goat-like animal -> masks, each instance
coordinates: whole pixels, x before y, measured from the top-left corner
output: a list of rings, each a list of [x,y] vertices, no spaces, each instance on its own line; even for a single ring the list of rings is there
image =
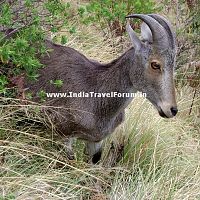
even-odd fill
[[[127,18],[138,18],[142,20],[141,31],[142,40],[139,39],[128,22],[126,28],[134,47],[131,48],[121,56],[108,64],[102,64],[88,59],[83,55],[72,48],[67,47],[55,44],[46,40],[47,47],[54,50],[47,55],[41,58],[41,62],[47,67],[40,69],[40,76],[37,82],[33,82],[27,81],[26,86],[32,93],[37,94],[41,89],[48,93],[86,92],[107,93],[113,92],[130,93],[139,91],[145,93],[148,99],[156,108],[162,117],[170,118],[176,115],[177,109],[173,76],[176,56],[175,47],[175,35],[172,30],[171,25],[165,18],[156,14],[143,15],[145,14],[135,14],[127,16]],[[131,97],[116,98],[118,97],[92,98],[75,97],[71,98],[48,98],[45,104],[52,106],[57,107],[57,112],[49,112],[50,117],[59,131],[67,137],[74,137],[82,139],[86,141],[89,155],[93,158],[93,162],[97,162],[100,158],[101,153],[101,141],[107,136],[112,133],[115,129],[124,120],[124,110],[131,101]],[[50,80],[57,80],[59,79],[63,80],[63,85],[59,88],[52,84],[50,84]]]

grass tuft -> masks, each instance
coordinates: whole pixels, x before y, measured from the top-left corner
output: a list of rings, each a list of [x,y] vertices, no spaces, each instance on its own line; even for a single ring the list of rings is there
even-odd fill
[[[78,140],[75,145],[76,160],[72,161],[67,160],[63,140],[61,136],[55,132],[54,126],[48,117],[45,113],[41,116],[39,110],[44,109],[43,106],[30,103],[24,104],[17,99],[0,98],[0,199],[13,199],[22,200],[35,199],[62,200],[71,199],[120,200],[135,199],[139,200],[154,199],[174,199],[178,200],[195,199],[200,199],[200,125],[199,121],[200,117],[199,96],[195,97],[191,114],[189,116],[193,95],[193,90],[189,85],[185,84],[184,86],[177,86],[179,113],[174,119],[164,119],[160,118],[157,112],[150,103],[143,99],[136,98],[126,110],[126,121],[105,141],[102,162],[97,166],[86,163],[83,154],[84,148],[84,144]],[[96,59],[100,62],[107,62],[115,58],[127,48],[128,44],[121,38],[114,41],[108,37],[106,40],[96,28],[80,25],[76,33],[70,36],[67,45],[76,48],[92,59]]]

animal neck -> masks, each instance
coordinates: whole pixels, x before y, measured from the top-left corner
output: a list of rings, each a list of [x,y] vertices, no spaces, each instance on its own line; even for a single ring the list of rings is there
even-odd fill
[[[135,66],[134,61],[134,52],[135,52],[134,48],[131,48],[121,56],[115,60],[108,64],[104,66],[106,69],[100,76],[101,81],[99,81],[99,83],[98,92],[103,93],[108,93],[117,92],[119,95],[124,93],[129,94],[137,91],[132,84],[131,80],[130,79],[130,69]],[[133,98],[129,95],[124,97],[120,97],[116,96],[112,98],[98,98],[100,102],[99,105],[104,105],[104,109],[100,109],[103,115],[110,115],[118,113],[128,105],[132,99]]]
[[[107,70],[103,73],[101,75],[101,85],[100,89],[107,90],[108,92],[112,91],[123,92],[127,92],[133,88],[133,86],[130,80],[130,76],[129,74],[130,68],[134,66],[134,48],[131,48],[123,54],[123,55],[109,63],[104,66]]]

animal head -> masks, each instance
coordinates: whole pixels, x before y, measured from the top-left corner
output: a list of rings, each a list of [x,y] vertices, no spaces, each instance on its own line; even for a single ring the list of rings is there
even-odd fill
[[[175,35],[172,30],[171,25],[168,20],[161,16],[156,14],[142,15],[144,14],[134,14],[126,17],[129,18],[138,18],[142,20],[141,31],[142,40],[139,39],[133,30],[128,21],[127,27],[127,31],[134,46],[135,50],[135,65],[134,69],[130,69],[130,78],[133,84],[138,90],[147,93],[147,98],[157,109],[160,115],[160,116],[170,118],[176,115],[177,111],[177,107],[175,95],[174,77],[175,60],[176,56],[175,47],[176,47],[175,40]],[[137,76],[137,79],[134,78]]]

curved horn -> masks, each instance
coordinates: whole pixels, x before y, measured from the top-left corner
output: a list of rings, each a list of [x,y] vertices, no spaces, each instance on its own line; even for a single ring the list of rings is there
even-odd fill
[[[170,22],[165,18],[164,17],[157,14],[149,14],[147,15],[155,19],[156,20],[164,27],[168,34],[169,41],[171,45],[172,49],[175,49],[176,43],[175,37],[176,39],[175,33],[172,28],[172,26]]]
[[[157,48],[162,49],[168,48],[169,46],[168,36],[166,31],[164,27],[157,21],[153,18],[147,15],[141,14],[132,14],[134,15],[129,15],[125,18],[138,18],[144,21],[149,27],[152,33],[153,39],[153,43]]]

